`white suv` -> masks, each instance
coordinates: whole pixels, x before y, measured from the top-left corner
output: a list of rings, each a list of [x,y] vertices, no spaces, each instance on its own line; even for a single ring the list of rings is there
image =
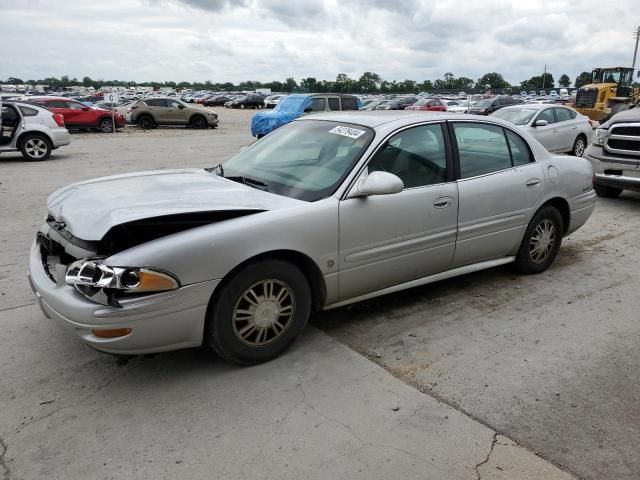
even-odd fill
[[[41,161],[49,158],[53,150],[70,143],[71,139],[68,131],[65,127],[64,118],[61,114],[56,114],[43,107],[28,103],[18,102],[4,102],[0,101],[0,152],[11,152],[20,151],[26,160],[35,161]]]

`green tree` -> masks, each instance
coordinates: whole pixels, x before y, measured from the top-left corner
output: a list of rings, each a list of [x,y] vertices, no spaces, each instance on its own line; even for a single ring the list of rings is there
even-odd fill
[[[377,92],[380,84],[382,80],[378,74],[370,72],[365,72],[360,78],[357,82],[360,90],[362,92],[370,93]]]
[[[291,77],[287,78],[286,77],[283,87],[283,91],[287,92],[291,92],[298,88],[297,82]]]
[[[590,72],[588,72],[584,71],[577,76],[574,85],[577,89],[585,85],[590,84],[592,80],[592,76]]]
[[[420,91],[429,91],[433,90],[434,86],[431,80],[426,80],[419,84],[418,86]]]
[[[496,72],[487,73],[479,78],[476,86],[479,88],[505,89],[511,86],[503,77],[502,75]]]
[[[5,83],[13,85],[20,85],[24,84],[24,81],[22,79],[15,77],[9,77]]]
[[[312,77],[308,77],[301,80],[300,85],[301,90],[305,92],[317,92],[317,82],[316,78]]]
[[[559,79],[558,82],[559,86],[564,87],[569,87],[570,83],[571,85],[571,80],[569,76],[565,74],[562,74]]]
[[[452,86],[455,77],[454,77],[453,73],[449,72],[446,72],[444,75],[444,83],[445,83],[447,87],[445,88],[453,88],[453,84]]]
[[[472,89],[474,85],[474,83],[473,79],[466,77],[459,77],[453,81],[452,86],[449,88],[456,89],[461,89],[463,90]]]
[[[93,81],[90,77],[86,76],[84,78],[83,76],[82,85],[85,87],[89,87],[93,85]]]

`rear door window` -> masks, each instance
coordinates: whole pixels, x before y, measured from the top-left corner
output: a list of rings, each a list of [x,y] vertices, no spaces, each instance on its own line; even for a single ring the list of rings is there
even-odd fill
[[[332,97],[328,98],[329,109],[332,111],[339,111],[340,109],[340,99],[335,97]]]
[[[502,128],[493,125],[456,122],[453,126],[459,155],[460,171],[460,177],[463,179],[503,170],[512,167],[510,151]]]
[[[532,157],[528,146],[524,140],[520,137],[514,133],[510,131],[505,129],[506,134],[510,149],[513,163],[514,166],[519,166],[527,164],[532,162]]]
[[[569,110],[564,108],[555,108],[555,114],[558,122],[562,122],[571,120],[572,118]]]
[[[45,102],[47,107],[54,108],[68,108],[67,103],[66,101],[62,100],[50,100],[52,101],[47,101]]]
[[[162,99],[147,99],[149,100],[145,100],[145,102],[148,106],[155,107],[165,107],[166,105],[166,100]]]

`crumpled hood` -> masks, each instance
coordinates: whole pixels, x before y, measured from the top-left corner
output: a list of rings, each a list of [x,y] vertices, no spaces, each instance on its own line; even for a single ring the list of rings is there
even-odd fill
[[[250,210],[263,211],[299,205],[301,201],[265,192],[225,179],[201,169],[186,169],[143,172],[99,178],[66,186],[51,194],[48,200],[48,213],[66,224],[66,229],[76,237],[89,241],[99,241],[113,226],[141,219],[184,213],[238,210]]]

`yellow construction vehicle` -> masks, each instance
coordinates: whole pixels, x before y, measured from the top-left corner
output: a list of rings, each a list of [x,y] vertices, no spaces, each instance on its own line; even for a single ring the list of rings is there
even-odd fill
[[[605,121],[611,116],[620,111],[631,108],[640,102],[640,88],[632,86],[634,69],[626,67],[616,67],[612,68],[594,68],[592,72],[592,80],[590,84],[582,86],[577,93],[574,107],[578,111],[593,120],[601,122]]]

